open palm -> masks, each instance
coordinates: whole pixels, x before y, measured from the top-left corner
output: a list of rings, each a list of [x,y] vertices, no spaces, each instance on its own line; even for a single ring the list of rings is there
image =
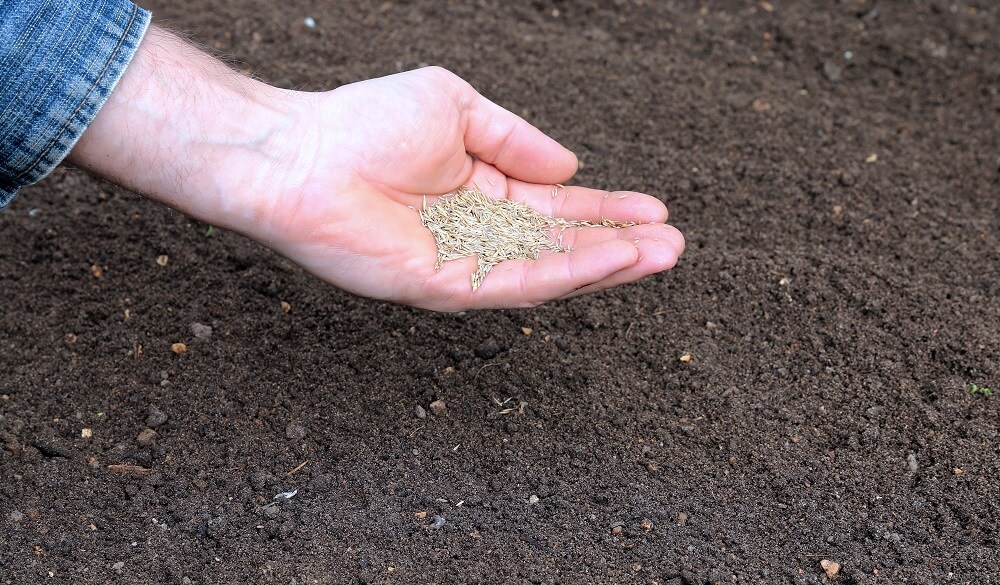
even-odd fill
[[[464,81],[441,68],[428,68],[349,85],[327,93],[311,95],[308,108],[314,127],[301,130],[301,150],[269,212],[276,239],[268,243],[326,281],[356,294],[438,310],[528,306],[629,282],[672,267],[685,246],[680,232],[664,223],[668,212],[662,203],[649,195],[555,186],[573,176],[577,168],[576,156],[520,118],[482,97]],[[469,278],[475,268],[475,258],[452,261],[435,271],[435,240],[420,222],[416,209],[460,188],[474,184],[493,197],[522,201],[544,214],[576,220],[608,219],[639,224],[625,229],[593,228],[566,231],[562,242],[574,249],[568,254],[545,254],[538,260],[508,260],[497,266],[474,293]]]

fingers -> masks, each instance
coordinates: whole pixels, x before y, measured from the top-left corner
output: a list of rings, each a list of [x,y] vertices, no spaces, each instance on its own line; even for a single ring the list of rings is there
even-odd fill
[[[478,308],[533,306],[552,300],[570,295],[575,291],[601,281],[634,265],[638,258],[638,249],[631,243],[619,240],[610,240],[575,250],[569,253],[543,255],[539,260],[521,260],[504,262],[494,267],[481,286],[471,297]]]
[[[639,224],[648,223],[663,223],[668,219],[667,207],[657,198],[641,193],[626,191],[612,192],[576,186],[565,186],[550,184],[536,184],[510,178],[494,166],[481,161],[475,161],[466,184],[474,185],[496,200],[505,198],[522,202],[544,215],[572,220],[583,220],[598,223],[605,219]],[[436,202],[439,198],[428,196],[428,205]]]
[[[586,294],[638,280],[673,267],[684,248],[684,238],[676,228],[662,224],[646,224],[623,229],[601,228],[586,228],[566,229],[564,245],[573,244],[573,250],[567,253],[545,253],[537,260],[509,260],[494,266],[477,291],[472,291],[470,277],[477,267],[474,257],[448,262],[433,276],[431,287],[437,289],[436,302],[426,307],[439,310],[461,310],[471,308],[505,308],[534,306],[548,301]]]
[[[509,199],[522,202],[544,215],[572,220],[590,221],[598,224],[604,219],[638,224],[653,223],[663,224],[669,215],[666,206],[656,198],[642,193],[623,191],[612,192],[575,186],[543,185],[528,183],[507,177],[495,167],[482,161],[475,161],[466,185],[475,186],[494,199]],[[433,205],[442,197],[429,195],[425,199],[426,205]]]
[[[647,276],[673,268],[684,250],[684,238],[680,231],[672,226],[661,224],[645,224],[622,229],[600,228],[568,228],[561,234],[563,246],[572,248],[593,246],[608,239],[617,239],[633,243],[638,250],[638,258],[637,262],[606,278],[571,293],[567,297],[594,292],[638,280]]]
[[[640,240],[635,244],[639,252],[639,260],[634,264],[622,270],[588,286],[576,290],[560,298],[564,299],[591,293],[636,281],[656,273],[668,270],[676,265],[678,257],[683,251],[683,238],[678,230],[677,235],[680,239],[680,248],[676,243],[676,239],[665,240],[657,239],[646,239]]]
[[[508,183],[508,198],[523,202],[545,215],[573,220],[584,220],[597,223],[605,219],[623,222],[642,223],[664,223],[669,215],[666,206],[654,197],[636,192],[618,191],[612,192],[575,186],[565,187],[557,185],[539,185],[511,179]]]
[[[635,281],[675,266],[683,249],[683,236],[672,226],[660,226],[666,229],[665,238],[649,237],[635,241],[613,238],[575,249],[571,252],[545,255],[536,261],[527,260],[509,261],[496,266],[471,298],[476,308],[486,308],[532,306],[556,299],[564,299],[595,292]]]
[[[577,170],[579,162],[573,153],[518,116],[485,98],[469,86],[466,96],[467,125],[465,135],[466,150],[482,160],[495,166],[509,176],[523,181],[537,183],[556,183],[570,180]]]
[[[583,227],[572,227],[564,229],[556,229],[554,236],[561,241],[563,247],[571,249],[589,247],[611,239],[617,239],[635,244],[648,240],[659,241],[673,251],[674,256],[679,256],[684,250],[684,239],[680,231],[671,225],[663,224],[641,224],[625,228]]]
[[[622,228],[598,227],[573,227],[553,230],[553,235],[569,253],[545,253],[537,260],[510,260],[493,267],[478,290],[472,292],[469,278],[476,268],[475,261],[447,262],[439,274],[449,285],[447,299],[452,304],[444,310],[458,310],[454,303],[463,308],[503,308],[532,306],[548,301],[590,293],[631,282],[674,267],[685,248],[684,236],[674,227],[663,223],[668,213],[663,203],[652,197],[638,193],[612,193],[579,187],[559,188],[560,193],[554,197],[552,188],[503,179],[493,166],[478,161],[472,181],[493,197],[519,199],[546,214],[577,220],[598,222],[602,219],[636,222],[633,226]]]

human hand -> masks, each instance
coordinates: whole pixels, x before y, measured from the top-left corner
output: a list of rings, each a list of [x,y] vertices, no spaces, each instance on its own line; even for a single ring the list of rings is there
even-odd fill
[[[525,306],[595,291],[631,281],[673,267],[685,244],[679,230],[664,224],[668,212],[662,203],[649,195],[555,186],[571,177],[577,169],[576,156],[521,119],[482,97],[464,81],[441,68],[427,68],[341,87],[329,93],[308,95],[301,119],[300,152],[282,180],[265,188],[274,247],[323,279],[357,294],[439,310]],[[436,201],[435,196],[474,184],[493,197],[520,200],[546,215],[598,222],[604,219],[641,224],[622,229],[590,228],[566,230],[562,240],[573,252],[544,254],[537,260],[508,260],[495,267],[474,293],[468,280],[475,269],[475,258],[451,261],[435,271],[436,243],[413,209]]]
[[[685,244],[680,232],[664,223],[668,212],[661,202],[649,195],[554,186],[569,179],[577,169],[577,157],[525,121],[480,96],[469,84],[443,69],[433,67],[348,85],[326,93],[307,93],[276,89],[234,73],[171,35],[153,27],[110,100],[71,154],[74,162],[202,220],[245,234],[270,246],[328,282],[359,295],[438,310],[531,306],[627,283],[674,266]],[[414,208],[473,183],[490,195],[522,201],[544,214],[574,220],[635,222],[633,227],[566,229],[562,245],[573,248],[569,253],[545,253],[537,260],[509,260],[497,265],[474,293],[469,285],[476,259],[451,260],[435,271],[436,243]]]

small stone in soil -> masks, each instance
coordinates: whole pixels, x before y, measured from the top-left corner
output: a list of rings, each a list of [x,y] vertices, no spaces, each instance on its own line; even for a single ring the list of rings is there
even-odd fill
[[[12,522],[21,522],[24,518],[24,514],[18,510],[14,510],[9,513],[9,517]]]
[[[118,561],[111,566],[111,569],[117,572],[121,572],[125,565],[125,562],[121,561]]]
[[[823,63],[822,71],[824,75],[829,81],[834,82],[840,81],[842,75],[842,71],[841,67],[832,61],[828,60]]]
[[[307,429],[302,425],[295,422],[290,422],[286,427],[285,434],[288,439],[297,440],[304,439],[308,433]]]
[[[424,419],[427,415],[426,410],[420,405],[416,405],[414,409],[414,416],[419,419]]]
[[[688,519],[688,515],[686,513],[682,512],[678,514],[677,518],[677,522],[678,526],[682,526],[682,527],[686,525]]]
[[[138,434],[137,438],[137,442],[142,446],[147,447],[152,445],[156,441],[157,435],[156,431],[150,428],[145,428]]]
[[[907,464],[908,468],[911,473],[916,473],[918,470],[918,465],[916,455],[910,452],[907,456]]]
[[[829,579],[834,579],[839,574],[841,567],[839,563],[827,559],[823,559],[820,563],[821,567],[824,571],[826,575]]]
[[[446,519],[439,515],[435,515],[432,522],[428,527],[433,530],[438,530],[442,528],[446,523]]]
[[[147,427],[153,428],[163,425],[170,417],[155,405],[149,405],[148,414],[146,418],[146,423]]]
[[[537,504],[539,501],[539,497],[536,495],[532,494],[528,499],[528,503],[531,505]]]
[[[202,341],[206,341],[211,338],[213,331],[213,327],[201,323],[195,322],[190,325],[190,330],[197,340]]]
[[[446,405],[444,401],[439,399],[434,401],[430,403],[429,407],[432,413],[437,416],[441,416],[445,414],[447,409]]]

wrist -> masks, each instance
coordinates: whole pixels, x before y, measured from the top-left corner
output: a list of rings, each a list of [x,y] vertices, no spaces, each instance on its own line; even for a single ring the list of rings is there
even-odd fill
[[[175,36],[156,27],[150,28],[135,56],[110,98],[73,150],[68,160],[84,169],[107,178],[201,220],[263,239],[269,238],[268,211],[277,190],[267,188],[293,165],[296,139],[305,140],[298,122],[309,103],[308,94],[279,90],[235,72]]]

